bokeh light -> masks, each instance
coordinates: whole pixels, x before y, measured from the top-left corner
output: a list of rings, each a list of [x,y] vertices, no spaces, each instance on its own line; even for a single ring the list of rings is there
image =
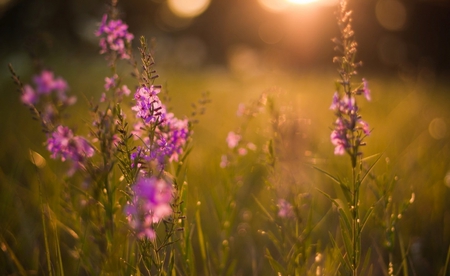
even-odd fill
[[[442,139],[446,137],[447,127],[445,121],[441,118],[435,118],[430,122],[429,127],[429,132],[432,137],[437,140]]]
[[[450,188],[450,171],[448,172],[447,173],[444,179],[445,185]]]
[[[259,36],[264,43],[269,44],[275,44],[277,43],[283,38],[284,34],[284,29],[282,25],[277,22],[265,22],[260,25],[258,30]]]
[[[295,4],[306,4],[314,2],[316,2],[319,0],[286,0],[289,2]]]
[[[158,26],[161,30],[168,31],[175,31],[184,29],[190,26],[192,22],[193,19],[189,17],[180,17],[173,13],[169,6],[165,4],[161,4],[159,8],[157,14],[156,22]]]
[[[302,6],[306,6],[312,4],[322,6],[332,6],[337,4],[337,0],[258,0],[259,4],[266,10],[272,12],[282,12],[288,10],[289,10],[289,8],[297,6],[301,7]]]
[[[171,11],[176,15],[180,17],[195,17],[203,13],[208,7],[210,3],[210,0],[168,0],[168,5]]]
[[[397,0],[381,0],[377,3],[375,11],[377,19],[380,25],[384,27],[385,29],[393,31],[397,31],[401,30],[405,27],[407,20],[407,12],[404,4]]]
[[[287,1],[283,0],[258,0],[259,4],[266,10],[272,12],[280,12],[286,9],[289,5],[289,3]]]
[[[260,53],[256,50],[246,45],[240,44],[236,44],[238,45],[234,45],[228,49],[228,67],[231,72],[235,73],[235,75],[242,77],[251,77],[259,74],[261,67],[261,57]]]

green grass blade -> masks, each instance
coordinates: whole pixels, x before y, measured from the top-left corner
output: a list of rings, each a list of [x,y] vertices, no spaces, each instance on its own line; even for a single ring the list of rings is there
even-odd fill
[[[372,170],[377,163],[378,163],[382,156],[382,154],[380,154],[376,159],[374,163],[372,163],[372,164],[369,168],[365,173],[363,177],[361,178],[360,183],[362,183]]]
[[[272,268],[277,274],[278,275],[286,275],[286,272],[283,266],[277,261],[273,258],[271,254],[269,249],[266,248],[265,253],[266,253],[265,256],[268,260]]]
[[[403,274],[404,276],[408,276],[408,269],[407,258],[407,254],[404,247],[404,243],[401,235],[399,235],[399,241],[400,249],[402,257],[402,263],[401,265],[403,269]]]
[[[327,172],[322,169],[319,168],[315,166],[313,166],[313,168],[319,171],[324,174],[338,184],[341,184],[341,181],[339,179]]]
[[[270,220],[271,222],[275,221],[273,217],[271,215],[258,199],[252,194],[252,196],[255,201],[261,209],[266,215]]]
[[[366,213],[362,221],[361,222],[361,226],[360,230],[361,232],[364,228],[374,209],[373,205],[372,207],[370,207],[368,211]]]
[[[351,265],[348,258],[345,258],[345,257],[342,253],[338,246],[336,241],[334,237],[330,232],[329,234],[330,240],[332,244],[333,247],[338,251],[338,255],[341,263],[345,264],[346,267],[350,270],[351,270]]]
[[[199,208],[198,210],[197,208],[196,215],[196,220],[197,230],[199,242],[200,249],[203,262],[204,265],[205,275],[209,275],[208,270],[207,264],[208,262],[207,258],[205,245],[205,241],[201,225],[200,212]]]
[[[369,247],[366,253],[366,255],[363,264],[362,263],[361,275],[371,275],[372,273],[372,272],[367,272],[367,268],[370,271],[372,270],[372,266],[369,266],[370,259],[371,255],[371,247]]]
[[[7,253],[9,257],[15,265],[20,275],[24,276],[28,275],[26,271],[18,259],[14,252],[9,246],[4,238],[0,234],[0,240],[1,246],[3,251]]]

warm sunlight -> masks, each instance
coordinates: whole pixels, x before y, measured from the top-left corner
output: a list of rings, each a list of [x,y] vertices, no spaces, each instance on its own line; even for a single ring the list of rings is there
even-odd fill
[[[175,14],[180,17],[194,17],[199,15],[205,11],[208,7],[210,3],[210,0],[188,0],[190,1],[182,0],[169,0],[168,3],[170,10]]]
[[[286,0],[287,2],[295,4],[306,4],[314,2],[318,2],[318,0]]]
[[[292,7],[296,6],[300,7],[301,6],[309,6],[310,4],[318,6],[327,6],[334,5],[338,2],[335,0],[258,0],[259,4],[265,9],[272,12],[281,12],[287,10]]]

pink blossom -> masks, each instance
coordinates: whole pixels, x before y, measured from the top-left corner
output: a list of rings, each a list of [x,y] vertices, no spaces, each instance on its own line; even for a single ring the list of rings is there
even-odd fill
[[[226,140],[228,147],[232,149],[236,147],[241,139],[241,137],[240,135],[235,133],[232,131],[230,132],[229,132],[227,137]]]

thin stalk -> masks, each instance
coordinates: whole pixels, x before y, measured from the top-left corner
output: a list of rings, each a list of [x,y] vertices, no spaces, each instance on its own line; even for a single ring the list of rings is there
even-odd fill
[[[41,213],[41,218],[43,227],[44,235],[44,239],[46,252],[46,256],[48,273],[49,276],[52,276],[51,260],[49,246],[47,232],[45,217],[44,213],[43,198],[43,194],[40,175],[38,171],[37,170],[38,180],[39,194],[39,198]],[[35,163],[34,157],[35,156],[31,155],[33,163]]]
[[[352,275],[355,276],[357,275],[358,259],[357,255],[359,251],[357,247],[357,240],[359,235],[358,232],[358,224],[357,226],[359,214],[358,213],[357,203],[359,191],[356,179],[356,170],[354,166],[352,169],[352,183],[353,181],[352,204],[351,208],[352,210],[352,249],[353,251],[351,255],[352,257]]]

